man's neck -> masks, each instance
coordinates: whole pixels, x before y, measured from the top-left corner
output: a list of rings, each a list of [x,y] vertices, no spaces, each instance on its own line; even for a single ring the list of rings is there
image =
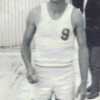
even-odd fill
[[[66,4],[65,0],[60,0],[56,1],[50,1],[48,4],[49,8],[54,11],[56,12],[62,10],[62,9]]]

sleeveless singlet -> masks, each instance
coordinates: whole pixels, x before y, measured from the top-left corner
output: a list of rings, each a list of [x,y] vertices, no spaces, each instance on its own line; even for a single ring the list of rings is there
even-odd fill
[[[48,10],[46,2],[45,4],[42,4],[41,9],[41,18],[39,23],[37,27],[37,30],[34,37],[35,43],[35,62],[37,65],[44,66],[55,66],[53,67],[65,66],[71,64],[72,64],[73,60],[74,41],[75,35],[73,31],[72,23],[71,21],[71,17],[73,9],[73,6],[69,4],[68,5],[66,8],[66,9],[59,19],[53,20],[50,16]]]

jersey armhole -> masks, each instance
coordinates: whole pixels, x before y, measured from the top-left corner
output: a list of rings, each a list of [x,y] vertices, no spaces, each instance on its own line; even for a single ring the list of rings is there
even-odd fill
[[[76,36],[75,29],[73,25],[73,21],[72,20],[74,9],[76,9],[73,5],[72,9],[71,18],[71,23],[74,35]]]
[[[73,6],[71,17],[71,22],[73,30],[73,32],[75,35],[76,37],[76,32],[75,28],[73,24],[73,19],[72,21],[73,17],[72,19],[73,15],[75,9],[80,11],[80,9]]]

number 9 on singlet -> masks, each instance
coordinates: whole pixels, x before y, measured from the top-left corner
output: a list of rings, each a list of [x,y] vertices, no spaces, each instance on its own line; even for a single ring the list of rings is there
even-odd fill
[[[70,30],[68,28],[64,28],[62,31],[62,34],[61,39],[63,40],[67,40],[68,39]]]

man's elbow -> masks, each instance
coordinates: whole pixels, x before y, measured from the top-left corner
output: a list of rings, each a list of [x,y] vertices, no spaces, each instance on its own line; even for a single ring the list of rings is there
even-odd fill
[[[21,53],[22,53],[27,49],[30,47],[28,43],[23,42],[21,46]]]

